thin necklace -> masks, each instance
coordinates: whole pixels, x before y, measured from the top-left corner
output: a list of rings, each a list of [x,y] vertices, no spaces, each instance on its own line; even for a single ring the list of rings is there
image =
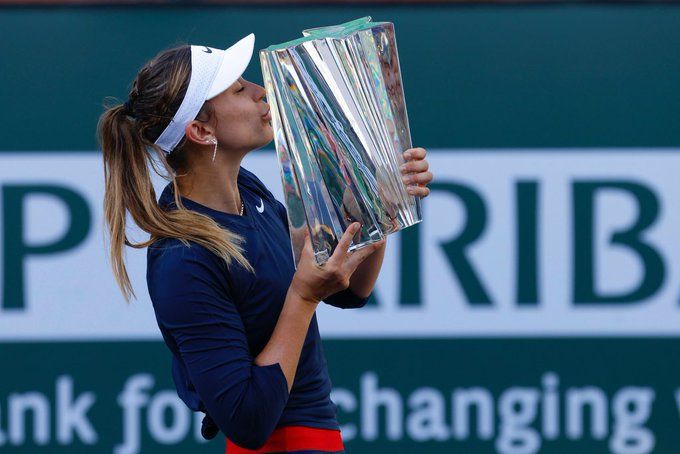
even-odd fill
[[[241,199],[241,203],[240,216],[243,216],[244,210],[244,202],[242,196]]]

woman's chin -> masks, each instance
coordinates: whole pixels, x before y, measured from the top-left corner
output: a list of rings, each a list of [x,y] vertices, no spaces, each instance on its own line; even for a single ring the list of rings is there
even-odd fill
[[[274,136],[273,127],[268,122],[265,127],[265,136],[266,142],[263,146],[270,143],[273,140]]]
[[[269,127],[269,131],[265,134],[263,135],[262,140],[258,141],[252,149],[253,150],[259,149],[264,147],[268,145],[272,142],[273,138],[273,134],[270,127]]]

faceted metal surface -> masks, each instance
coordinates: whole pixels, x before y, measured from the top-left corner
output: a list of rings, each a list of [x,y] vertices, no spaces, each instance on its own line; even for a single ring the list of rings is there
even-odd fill
[[[297,264],[304,241],[305,228],[309,230],[317,263],[322,264],[327,261],[347,226],[356,220],[363,226],[353,240],[351,250],[378,241],[386,235],[420,222],[422,218],[420,200],[407,193],[399,168],[404,163],[402,152],[411,147],[411,142],[393,23],[371,23],[369,17],[343,24],[304,31],[305,37],[260,51],[261,64],[271,112],[276,150],[280,166],[294,254]]]

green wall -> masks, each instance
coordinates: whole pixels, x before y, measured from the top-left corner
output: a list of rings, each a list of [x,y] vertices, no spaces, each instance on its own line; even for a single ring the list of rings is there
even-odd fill
[[[680,77],[680,6],[670,5],[560,5],[488,6],[405,5],[401,6],[238,6],[111,8],[0,8],[0,54],[2,61],[0,80],[3,107],[0,111],[0,150],[91,150],[95,148],[94,129],[104,96],[124,97],[137,69],[163,47],[185,42],[224,46],[250,32],[256,32],[258,49],[297,36],[304,27],[336,23],[364,15],[395,22],[414,142],[429,147],[549,147],[676,146],[680,143],[680,93],[677,88]],[[245,76],[261,82],[258,64],[251,65]]]

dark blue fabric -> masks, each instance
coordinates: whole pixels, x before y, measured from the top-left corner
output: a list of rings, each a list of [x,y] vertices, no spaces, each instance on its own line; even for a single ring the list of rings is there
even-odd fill
[[[255,270],[254,275],[235,263],[228,267],[220,258],[197,244],[186,245],[176,239],[160,239],[147,250],[147,283],[160,331],[173,356],[172,374],[179,396],[191,410],[206,412],[227,437],[242,447],[256,449],[263,445],[275,428],[291,425],[337,429],[336,408],[330,399],[331,384],[320,339],[316,315],[312,319],[303,347],[293,386],[289,395],[285,378],[279,364],[256,366],[253,361],[270,339],[295,270],[290,245],[285,207],[277,201],[257,177],[242,167],[238,177],[238,185],[245,204],[244,217],[213,210],[187,199],[182,199],[185,208],[210,216],[227,229],[244,237],[245,255]],[[346,290],[326,299],[327,303],[344,308],[362,307],[367,301]],[[167,209],[174,209],[172,186],[168,184],[160,198],[160,204]]]

